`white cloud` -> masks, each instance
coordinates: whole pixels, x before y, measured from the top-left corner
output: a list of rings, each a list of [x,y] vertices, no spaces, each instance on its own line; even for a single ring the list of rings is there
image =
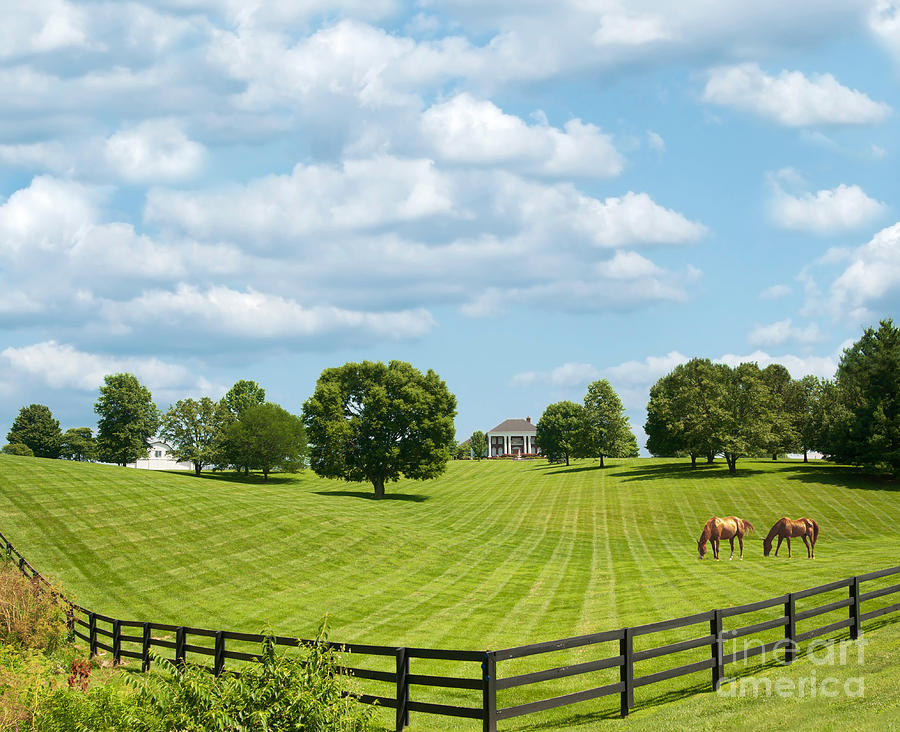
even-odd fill
[[[83,47],[87,45],[84,12],[73,4],[62,0],[32,0],[26,3],[16,4],[15,9],[9,8],[3,13],[3,21],[0,25],[0,57],[6,57],[34,53],[44,53],[66,48]]]
[[[592,37],[593,42],[599,46],[609,45],[638,46],[671,39],[671,32],[667,29],[665,20],[660,15],[641,14],[609,13],[600,18],[600,26],[594,33]]]
[[[653,131],[647,131],[647,138],[650,148],[658,152],[665,152],[665,141],[659,134]]]
[[[833,378],[842,353],[845,346],[843,345],[835,352],[825,356],[799,356],[791,354],[772,355],[765,351],[757,350],[747,355],[725,354],[714,361],[726,364],[732,368],[742,363],[757,363],[761,369],[773,364],[779,364],[784,366],[795,380],[807,375],[813,375],[822,378]]]
[[[789,318],[783,320],[764,325],[757,325],[747,337],[751,345],[766,347],[778,346],[791,341],[808,344],[822,340],[822,336],[816,324],[812,323],[805,327],[794,326]]]
[[[807,76],[798,71],[783,71],[777,76],[771,76],[763,72],[757,64],[748,63],[739,65],[715,68],[710,73],[703,95],[704,101],[752,112],[786,126],[798,127],[822,124],[870,124],[884,121],[891,110],[887,104],[874,101],[862,92],[843,86],[830,74]]]
[[[870,223],[886,211],[886,205],[868,196],[859,186],[841,184],[833,189],[821,190],[815,193],[803,193],[799,195],[793,195],[776,186],[771,206],[771,214],[774,222],[783,229],[809,231],[814,233],[828,235],[854,230]]]
[[[75,389],[83,391],[94,391],[102,384],[105,375],[124,371],[133,373],[153,390],[191,389],[204,391],[213,388],[209,381],[195,375],[185,366],[166,362],[156,358],[142,358],[116,357],[85,352],[67,344],[59,344],[53,340],[22,347],[9,347],[0,352],[7,365],[17,376],[35,379],[54,389]]]
[[[561,365],[547,372],[528,371],[515,374],[511,380],[511,385],[517,387],[525,387],[537,384],[547,384],[555,388],[567,388],[585,386],[600,377],[600,371],[590,364],[572,362]]]
[[[767,288],[760,293],[760,298],[765,299],[770,299],[775,300],[783,298],[791,294],[792,290],[789,286],[782,284],[776,284]]]
[[[869,242],[846,254],[850,262],[841,274],[831,284],[827,307],[836,317],[858,323],[865,323],[873,319],[878,312],[888,314],[895,312],[900,300],[900,222],[880,231]]]
[[[118,131],[106,140],[104,151],[106,161],[110,167],[125,179],[133,182],[179,180],[193,176],[199,172],[205,162],[205,147],[189,139],[175,121],[167,119],[146,120],[135,126]]]
[[[140,330],[150,321],[157,327],[178,328],[188,321],[192,324],[190,338],[200,340],[212,334],[253,341],[293,339],[351,335],[355,340],[401,340],[422,337],[436,325],[429,311],[422,308],[396,312],[363,312],[322,305],[306,307],[293,300],[252,290],[240,291],[221,286],[203,290],[183,283],[174,291],[155,290],[146,292],[130,301],[104,303],[102,313],[116,330]]]
[[[424,137],[441,158],[449,161],[479,164],[494,164],[509,163],[535,172],[553,175],[587,175],[601,177],[617,175],[623,169],[623,162],[610,137],[593,124],[586,124],[577,119],[569,120],[563,130],[544,124],[528,125],[516,116],[505,113],[490,101],[477,99],[467,93],[462,93],[445,102],[432,105],[422,116],[422,129]]]
[[[868,18],[869,27],[875,37],[891,52],[900,60],[900,4],[895,0],[880,0],[872,5]]]

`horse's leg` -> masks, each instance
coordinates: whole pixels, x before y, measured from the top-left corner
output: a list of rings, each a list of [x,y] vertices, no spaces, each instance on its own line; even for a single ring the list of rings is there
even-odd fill
[[[718,561],[719,559],[719,545],[720,543],[718,538],[715,539],[715,544],[714,559]]]
[[[738,535],[739,544],[740,548],[740,554],[739,559],[742,560],[743,546],[742,535]]]
[[[806,545],[808,552],[808,558],[812,558],[811,549],[809,542],[806,536],[807,535],[803,535],[803,540]]]
[[[791,537],[787,535],[786,539],[788,550],[788,559],[792,558],[791,547]]]
[[[776,549],[775,554],[776,558],[778,556],[778,552],[782,543],[784,537],[780,536],[778,538],[778,543]]]
[[[730,541],[731,554],[729,558],[729,560],[733,560],[734,546],[734,537],[732,536],[729,541]]]

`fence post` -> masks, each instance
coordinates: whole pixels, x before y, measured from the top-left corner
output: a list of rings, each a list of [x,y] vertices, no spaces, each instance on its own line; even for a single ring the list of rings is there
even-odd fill
[[[120,620],[114,619],[112,625],[112,630],[113,636],[112,640],[114,663],[119,665],[121,662],[121,629]]]
[[[176,627],[175,656],[175,664],[184,664],[186,655],[185,647],[186,639],[186,632],[183,626]]]
[[[151,629],[151,624],[148,622],[144,622],[142,628],[142,661],[141,672],[147,672],[150,667],[150,651]]]
[[[485,651],[482,666],[483,688],[483,732],[496,732],[497,728],[496,663],[496,653],[492,651]]]
[[[793,593],[788,593],[788,600],[784,606],[785,617],[787,618],[787,622],[785,626],[784,636],[786,642],[785,647],[784,664],[790,664],[795,660],[796,654],[796,644],[795,640],[796,632],[795,605],[795,598]]]
[[[622,664],[620,667],[620,681],[624,684],[620,699],[620,717],[627,717],[630,708],[634,706],[633,689],[633,628],[625,628],[620,639],[620,654],[622,657]]]
[[[225,658],[224,654],[225,650],[225,642],[224,631],[218,630],[215,635],[214,666],[214,675],[219,676],[223,673],[225,664]]]
[[[849,596],[852,602],[849,608],[849,616],[852,621],[850,628],[850,639],[857,640],[861,633],[861,608],[859,580],[858,576],[854,576],[851,580],[849,591]]]
[[[713,637],[713,641],[711,647],[711,653],[714,663],[712,670],[712,690],[716,691],[720,688],[724,675],[723,642],[722,636],[723,630],[723,623],[722,612],[719,608],[713,611],[714,615],[710,622],[710,633]]]
[[[97,635],[96,616],[94,612],[89,612],[89,633],[90,655],[94,656],[98,653],[97,642]]]
[[[19,556],[18,566],[20,571],[24,576],[25,572],[25,560],[23,556]]]
[[[409,713],[408,709],[409,697],[409,683],[408,679],[409,671],[409,656],[405,647],[400,647],[395,649],[396,675],[396,709],[395,724],[396,732],[401,732],[409,723]]]

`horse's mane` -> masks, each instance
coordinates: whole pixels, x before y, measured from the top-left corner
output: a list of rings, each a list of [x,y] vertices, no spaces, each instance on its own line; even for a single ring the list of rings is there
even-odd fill
[[[701,534],[700,541],[701,543],[709,540],[711,535],[711,526],[715,518],[710,518],[707,522]]]
[[[780,528],[785,520],[786,519],[782,518],[777,521],[772,527],[768,533],[764,541],[764,545],[771,546],[773,537],[775,537],[778,533]]]

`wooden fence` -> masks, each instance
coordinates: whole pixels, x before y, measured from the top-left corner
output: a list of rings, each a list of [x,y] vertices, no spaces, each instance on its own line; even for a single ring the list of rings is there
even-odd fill
[[[340,667],[355,678],[389,684],[392,694],[354,694],[358,701],[395,710],[396,730],[400,732],[409,722],[409,712],[416,712],[481,720],[483,730],[494,732],[500,721],[618,694],[620,715],[625,717],[634,706],[634,689],[707,670],[711,673],[711,689],[717,690],[725,678],[726,666],[760,655],[781,652],[785,663],[792,663],[802,642],[847,628],[851,639],[859,639],[864,621],[900,611],[900,602],[864,611],[863,603],[900,593],[900,583],[863,592],[862,583],[899,574],[900,565],[744,605],[707,611],[669,620],[501,650],[475,651],[434,649],[326,642],[327,647],[350,654],[355,667]],[[140,662],[142,672],[150,667],[151,650],[164,657],[167,649],[174,661],[196,663],[219,675],[224,671],[228,660],[251,662],[260,660],[246,645],[270,642],[285,647],[309,646],[317,641],[281,636],[270,636],[119,619],[96,613],[66,600],[72,611],[70,622],[75,635],[89,646],[92,656],[102,649],[111,654],[116,663],[129,658]],[[499,706],[498,696],[507,690],[618,668],[618,681],[570,693],[508,706]],[[502,677],[497,672],[503,663],[536,655],[595,646],[606,655],[596,660]],[[467,690],[481,693],[478,706],[461,706],[412,700],[412,687]],[[640,663],[699,648],[709,648],[709,657],[649,673],[640,673]],[[472,676],[417,674],[409,671],[412,658],[448,663],[450,671],[468,663],[474,666]],[[0,545],[9,560],[15,562],[26,577],[50,585],[0,533]],[[635,639],[687,628],[694,637],[635,650]],[[782,637],[726,654],[727,641],[752,636],[783,627]],[[798,632],[798,624],[846,608],[848,617]],[[772,609],[780,609],[774,618],[731,628],[734,618]],[[846,589],[846,597],[799,610],[797,602]],[[356,663],[372,657],[384,659],[380,670]]]

